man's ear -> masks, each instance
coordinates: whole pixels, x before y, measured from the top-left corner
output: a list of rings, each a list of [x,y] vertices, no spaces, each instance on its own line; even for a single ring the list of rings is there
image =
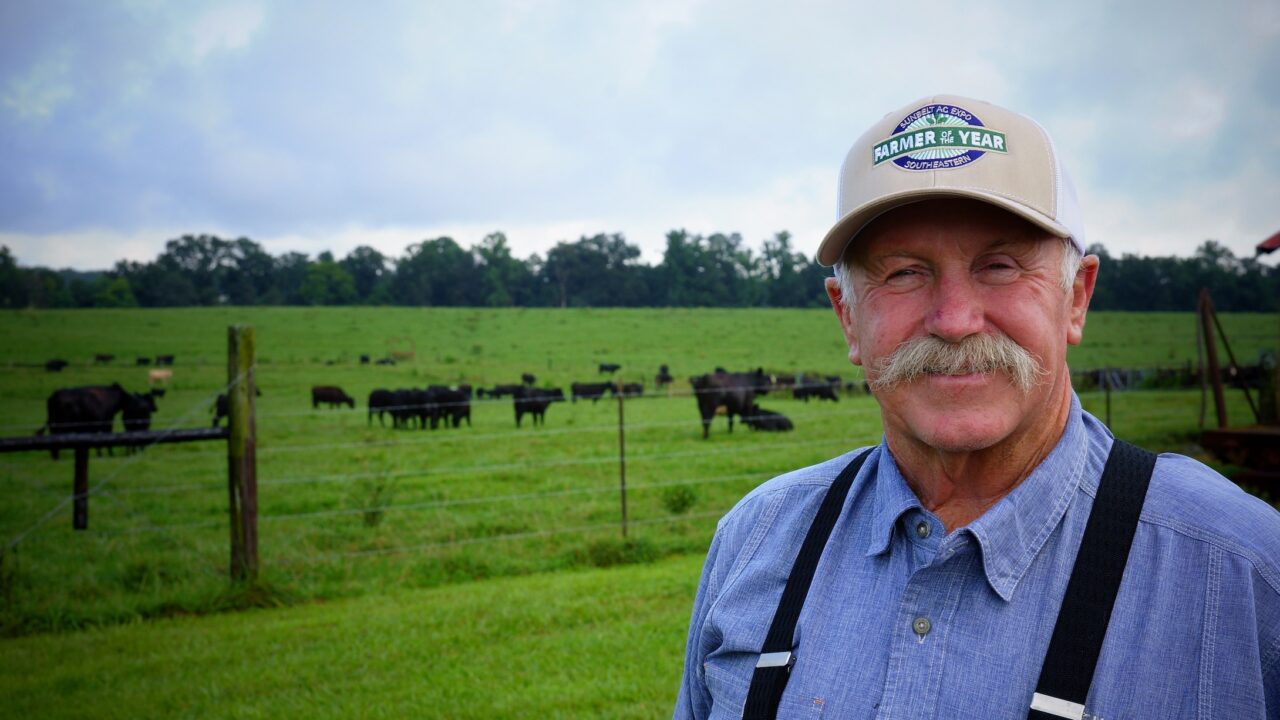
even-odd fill
[[[825,288],[835,313],[838,319],[849,350],[849,359],[855,365],[861,366],[862,362],[857,338],[854,330],[853,315],[844,302],[839,283],[834,277],[827,277],[825,281]]]
[[[1094,255],[1089,255],[1081,259],[1081,264],[1073,283],[1071,291],[1071,302],[1067,341],[1071,345],[1077,345],[1082,341],[1083,333],[1088,306],[1094,291],[1100,263],[1098,256]]]

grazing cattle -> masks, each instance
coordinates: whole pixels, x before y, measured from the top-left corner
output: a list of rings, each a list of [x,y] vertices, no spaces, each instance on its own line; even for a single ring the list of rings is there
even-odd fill
[[[112,354],[95,354],[93,364],[110,364],[116,357]]]
[[[643,395],[644,387],[642,383],[627,383],[622,385],[621,390],[621,394],[625,397],[639,397]]]
[[[45,369],[49,372],[59,372],[69,364],[68,362],[62,359],[50,359],[45,364]]]
[[[311,391],[313,409],[318,408],[321,403],[325,403],[331,408],[344,404],[351,408],[355,408],[355,401],[342,390],[335,386],[312,386]]]
[[[362,365],[366,365],[370,363],[370,356],[366,354],[361,354],[359,357],[359,363]]]
[[[662,364],[658,373],[655,377],[655,388],[659,390],[663,389],[674,381],[674,377],[669,373],[668,365]]]
[[[229,417],[229,400],[227,394],[219,394],[216,399],[215,404],[213,408],[214,416],[212,423],[212,427],[218,427],[221,419]],[[152,390],[153,395],[163,394],[164,390]],[[255,395],[259,397],[262,395],[261,390],[255,387]]]
[[[175,356],[171,354],[167,355],[157,355],[155,359],[155,366],[169,366],[173,365]]]
[[[393,418],[393,427],[395,423],[394,407],[395,405],[395,396],[392,391],[384,389],[376,389],[370,392],[367,405],[368,409],[368,425],[371,426],[372,417],[376,411],[379,418],[380,426],[385,427],[384,413],[388,412],[392,412]]]
[[[136,357],[135,362],[136,366],[149,366],[153,360],[150,357]]]
[[[613,363],[599,363],[599,373],[607,373],[611,374],[617,372],[621,366]]]
[[[791,421],[780,413],[767,410],[755,405],[750,410],[747,415],[742,416],[742,421],[754,430],[777,432],[792,431],[794,427]]]
[[[803,375],[798,378],[793,388],[793,397],[807,402],[812,397],[820,400],[824,399],[838,402],[838,397],[834,388],[830,381],[818,378],[814,376]],[[836,377],[837,384],[840,379]]]
[[[593,400],[593,403],[601,399],[605,392],[612,394],[616,394],[618,390],[617,386],[612,383],[573,383],[571,386],[571,393],[572,401],[575,402],[580,398]]]
[[[536,377],[532,374],[527,372],[522,374],[521,378],[523,384],[531,386],[536,383]]]
[[[393,366],[396,364],[394,360],[390,358],[381,358],[376,360],[374,364],[378,365],[389,366]]]
[[[425,391],[410,389],[398,389],[392,392],[392,404],[388,409],[393,419],[393,427],[398,428],[408,427],[412,420],[420,418],[420,410],[425,400]]]
[[[545,411],[552,402],[564,402],[564,395],[561,389],[557,388],[548,389],[529,387],[521,387],[514,396],[514,407],[516,424],[519,429],[524,413],[532,414],[534,425],[545,424]]]
[[[698,406],[703,428],[703,439],[709,438],[709,426],[718,409],[723,407],[729,423],[729,432],[732,432],[734,414],[742,417],[749,413],[755,405],[755,395],[766,393],[769,387],[769,380],[761,368],[749,373],[727,373],[718,368],[716,373],[694,377],[690,379]]]
[[[172,378],[173,371],[169,370],[153,369],[148,371],[148,380],[149,384],[168,384]]]
[[[455,389],[437,387],[431,399],[432,407],[431,428],[435,429],[439,420],[444,419],[446,427],[451,423],[454,428],[460,427],[461,421],[465,419],[469,427],[471,426],[471,409],[472,387],[467,384],[461,384]]]
[[[116,383],[109,386],[90,386],[59,389],[49,396],[46,403],[47,411],[46,424],[35,433],[42,436],[46,430],[52,435],[82,433],[111,433],[115,415],[126,409],[133,413],[141,402],[136,395],[131,395]],[[149,401],[154,409],[154,403],[147,394],[140,394]],[[53,458],[58,459],[57,449],[51,451]]]

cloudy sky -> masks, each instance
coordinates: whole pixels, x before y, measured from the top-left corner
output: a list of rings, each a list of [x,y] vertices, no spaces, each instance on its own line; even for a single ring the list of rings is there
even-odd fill
[[[1103,242],[1112,253],[1187,254],[1209,237],[1244,255],[1280,225],[1280,0],[1030,3],[979,1],[922,4],[858,1],[761,3],[739,0],[619,1],[211,2],[6,0],[0,4],[0,239],[22,263],[104,269],[120,258],[150,260],[168,239],[190,232],[252,237],[272,252],[332,250],[340,256],[361,243],[398,256],[409,243],[447,233],[465,247],[500,229],[521,258],[583,234],[621,232],[656,263],[666,230],[739,232],[753,246],[782,229],[793,233],[797,248],[809,254],[834,218],[836,172],[851,141],[881,115],[929,93],[950,92],[990,100],[1033,116],[1050,130],[1077,179],[1091,242]]]

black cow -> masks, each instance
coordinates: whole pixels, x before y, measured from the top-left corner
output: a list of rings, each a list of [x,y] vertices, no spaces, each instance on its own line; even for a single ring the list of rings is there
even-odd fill
[[[147,366],[151,365],[152,359],[149,357],[136,357],[135,362],[136,366]]]
[[[674,377],[669,373],[668,365],[662,364],[658,373],[655,377],[655,388],[661,390],[674,381]]]
[[[94,364],[109,364],[114,361],[115,357],[113,354],[103,354],[99,353],[94,355]]]
[[[755,404],[747,415],[742,416],[742,421],[754,430],[777,432],[792,431],[794,427],[791,421],[780,413],[767,410]]]
[[[395,405],[395,397],[392,391],[384,389],[376,389],[371,391],[368,400],[368,425],[371,425],[372,418],[375,412],[377,413],[381,426],[385,427],[384,414],[390,410],[393,414],[393,426],[395,422],[395,417],[393,409]]]
[[[523,384],[531,386],[536,384],[536,378],[533,374],[525,372],[527,373],[522,373],[521,379]]]
[[[396,362],[391,358],[381,358],[377,360],[373,363],[377,365],[394,366]]]
[[[366,365],[370,363],[370,356],[366,354],[361,354],[359,357],[359,363],[362,365]]]
[[[558,388],[549,389],[529,387],[521,387],[514,396],[514,407],[516,424],[519,429],[524,413],[532,414],[534,425],[545,424],[545,411],[552,402],[564,402],[564,395],[562,390]]]
[[[212,423],[212,427],[218,427],[221,419],[229,417],[229,400],[227,394],[219,394],[216,399],[215,404],[213,408],[214,416]],[[261,390],[255,387],[255,395],[259,397],[262,395]],[[153,395],[158,393],[163,394],[164,390],[152,390]]]
[[[122,410],[122,419],[125,432],[139,432],[151,430],[151,415],[159,410],[155,402],[157,390],[146,393],[132,393],[132,402],[126,403]],[[137,452],[138,446],[127,446],[126,452],[131,455]]]
[[[446,427],[451,423],[454,428],[460,427],[461,421],[465,419],[470,428],[471,424],[471,409],[472,389],[469,384],[460,384],[456,389],[442,388],[437,388],[432,398],[433,411],[431,421],[434,430],[439,420],[444,419]]]
[[[571,390],[572,401],[576,402],[578,398],[589,399],[595,402],[602,398],[605,392],[616,395],[618,391],[617,385],[610,383],[572,383]]]
[[[621,390],[621,394],[625,397],[639,397],[643,395],[644,387],[642,383],[627,383],[622,385]]]
[[[398,389],[392,392],[392,404],[387,408],[393,419],[393,427],[397,428],[408,427],[412,420],[421,418],[425,401],[425,391],[412,389]]]
[[[769,386],[769,379],[761,368],[749,373],[728,373],[717,367],[717,372],[695,377],[690,379],[698,406],[703,428],[703,436],[706,440],[709,435],[709,427],[718,407],[725,407],[729,425],[729,432],[732,432],[734,414],[742,417],[748,414],[755,405],[755,395],[767,393]]]
[[[155,366],[173,366],[175,356],[171,354],[168,355],[157,355],[155,359]]]
[[[337,386],[312,386],[311,391],[313,409],[318,408],[321,403],[325,403],[331,408],[344,404],[351,408],[355,408],[355,401]]]
[[[59,389],[49,396],[46,403],[47,411],[46,424],[35,433],[42,436],[47,430],[51,435],[82,433],[111,433],[115,415],[127,409],[133,414],[141,403],[137,396],[127,392],[117,382],[109,386],[89,386]],[[154,404],[149,395],[142,394],[150,404],[153,409]],[[51,451],[53,458],[58,459],[57,449]]]
[[[50,359],[45,364],[45,369],[49,372],[59,372],[69,364],[68,361],[61,359]]]
[[[793,397],[807,402],[811,397],[838,402],[838,397],[835,389],[838,385],[833,386],[830,380],[821,379],[814,376],[802,375],[795,384],[793,388]],[[838,376],[835,382],[839,382]]]
[[[599,363],[599,373],[609,373],[611,374],[617,372],[621,366],[613,363]]]

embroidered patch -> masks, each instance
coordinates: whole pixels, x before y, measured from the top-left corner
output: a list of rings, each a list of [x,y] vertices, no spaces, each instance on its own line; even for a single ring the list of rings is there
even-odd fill
[[[891,136],[873,145],[873,166],[889,161],[906,170],[919,171],[950,169],[964,166],[980,158],[987,152],[1008,153],[1005,133],[984,126],[978,118],[963,108],[945,104],[930,104],[915,110],[900,121]]]

